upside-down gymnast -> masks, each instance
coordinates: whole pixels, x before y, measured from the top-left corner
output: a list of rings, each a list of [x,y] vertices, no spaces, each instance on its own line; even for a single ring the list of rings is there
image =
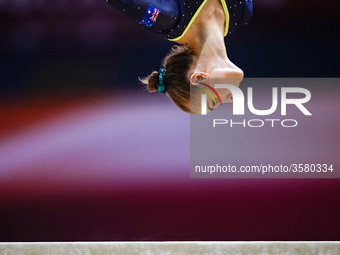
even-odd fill
[[[163,35],[168,40],[176,42],[181,45],[174,46],[170,52],[165,58],[160,69],[151,73],[148,77],[140,80],[148,87],[149,92],[157,91],[161,93],[166,93],[178,107],[187,112],[198,113],[199,109],[190,101],[190,88],[195,85],[202,84],[205,79],[212,78],[232,78],[237,87],[243,78],[243,71],[231,62],[228,58],[224,41],[224,37],[243,25],[248,23],[252,15],[252,0],[105,0],[111,5],[131,19],[150,31]],[[216,102],[229,102],[233,99],[226,93],[215,101],[208,101],[208,109],[212,110],[217,106]]]

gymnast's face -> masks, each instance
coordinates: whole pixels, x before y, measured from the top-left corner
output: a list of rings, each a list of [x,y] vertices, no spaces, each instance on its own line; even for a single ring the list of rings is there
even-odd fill
[[[201,94],[207,94],[206,91],[209,91],[211,95],[207,95],[207,111],[209,112],[215,109],[220,103],[218,95],[223,103],[233,102],[233,98],[231,93],[229,89],[219,88],[214,88],[214,84],[230,84],[238,87],[241,82],[243,78],[243,71],[231,62],[221,66],[209,69],[210,73],[196,70],[197,68],[192,67],[189,72],[191,85],[195,87],[191,90],[190,105],[190,109],[192,113],[201,114]]]

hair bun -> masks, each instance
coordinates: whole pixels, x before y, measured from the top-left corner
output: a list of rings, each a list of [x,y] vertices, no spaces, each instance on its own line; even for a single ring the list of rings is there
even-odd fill
[[[159,80],[159,75],[158,71],[154,71],[154,73],[153,71],[149,77],[148,81],[148,85],[147,86],[149,91],[152,92],[156,92],[158,90]]]

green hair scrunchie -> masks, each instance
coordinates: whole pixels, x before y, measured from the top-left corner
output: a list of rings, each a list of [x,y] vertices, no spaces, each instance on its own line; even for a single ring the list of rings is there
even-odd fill
[[[165,85],[164,81],[165,71],[163,68],[160,68],[159,71],[159,79],[158,92],[161,93],[166,93]]]

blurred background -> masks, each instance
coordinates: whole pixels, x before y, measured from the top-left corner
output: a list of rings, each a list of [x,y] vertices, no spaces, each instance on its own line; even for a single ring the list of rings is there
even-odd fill
[[[0,0],[0,241],[39,241],[200,240],[338,240],[340,236],[340,181],[336,179],[298,180],[191,180],[189,166],[189,115],[182,112],[163,95],[149,94],[137,79],[159,68],[161,61],[173,44],[129,21],[103,1],[91,0]],[[313,0],[254,0],[254,15],[250,24],[225,38],[230,59],[244,71],[246,77],[338,77],[340,72],[339,55],[339,1],[320,2]]]

